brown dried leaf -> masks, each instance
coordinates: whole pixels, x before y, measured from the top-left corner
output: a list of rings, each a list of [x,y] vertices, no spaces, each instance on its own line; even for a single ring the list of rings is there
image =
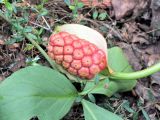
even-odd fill
[[[138,34],[133,35],[132,42],[133,43],[146,44],[146,45],[149,44],[148,40],[148,36],[145,34],[138,33]]]
[[[14,59],[14,64],[12,64],[13,66],[9,69],[13,72],[14,72],[21,68],[22,67],[26,66],[25,65],[25,56],[23,54],[19,53],[16,57],[15,61]]]
[[[160,21],[160,0],[152,0],[151,6],[152,10],[152,15],[151,28],[157,31],[154,32],[156,36],[160,36],[160,30],[157,29],[159,29]]]
[[[153,96],[154,94],[154,93],[151,89],[146,87],[140,83],[138,82],[136,86],[136,89],[135,90],[138,96],[142,98],[143,100],[150,101],[151,97],[150,99],[149,91]]]
[[[159,62],[160,58],[160,55],[158,54],[152,54],[154,55],[150,55],[150,57],[148,59],[148,66],[151,66],[157,62]],[[151,76],[151,81],[152,79],[151,84],[158,84],[160,87],[160,72],[158,72],[152,75]]]
[[[84,3],[84,5],[90,6],[94,6],[103,7],[111,6],[111,0],[79,0]],[[74,0],[71,0],[72,3]]]
[[[119,46],[123,49],[126,56],[129,61],[129,62],[133,67],[134,70],[141,70],[142,69],[142,65],[140,64],[140,60],[135,54],[135,53],[132,48],[131,45],[129,45],[125,43],[118,43]]]
[[[131,11],[132,13],[134,9],[138,2],[138,0],[112,0],[112,5],[114,9],[116,19],[118,20],[127,15],[131,13]]]
[[[160,112],[160,105],[156,104],[155,106]]]
[[[112,4],[114,9],[116,19],[118,20],[126,16],[131,14],[132,13],[135,15],[133,16],[137,16],[141,14],[147,7],[149,2],[148,1],[150,0],[112,0]]]
[[[3,75],[0,75],[0,81],[4,80],[5,79]]]
[[[15,49],[20,47],[20,44],[19,43],[15,43],[7,46],[9,47],[7,48],[11,49]]]
[[[3,40],[0,39],[0,45],[4,45],[5,44]]]

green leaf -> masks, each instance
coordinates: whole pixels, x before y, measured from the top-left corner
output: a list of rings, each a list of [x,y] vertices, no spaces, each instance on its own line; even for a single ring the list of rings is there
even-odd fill
[[[33,34],[32,33],[28,33],[28,35],[30,38],[35,40],[36,39],[38,38]]]
[[[78,2],[77,4],[77,8],[81,8],[85,5],[81,2]]]
[[[42,3],[44,3],[48,2],[48,0],[43,0]]]
[[[38,17],[47,15],[48,14],[48,10],[44,8],[43,7],[40,11],[40,15]]]
[[[92,82],[87,82],[87,83],[82,93],[87,93],[89,90],[90,92],[88,93],[96,94],[103,94],[108,96],[109,97],[116,93],[116,92],[120,92],[129,91],[133,89],[133,88],[136,84],[136,80],[130,80],[126,81],[122,80],[115,80],[109,79],[108,78],[109,82],[104,82],[107,80],[102,80],[96,85]],[[128,61],[124,55],[122,50],[118,47],[114,47],[109,49],[108,50],[108,61],[109,67],[113,69],[114,71],[119,72],[131,72],[133,71],[130,65],[129,65]],[[105,71],[101,74],[108,75],[104,72],[107,72]],[[94,89],[91,91],[91,90],[94,86]]]
[[[0,3],[4,3],[4,0],[0,0]]]
[[[81,93],[84,94],[88,93],[88,94],[92,93],[93,94],[101,94],[105,95],[109,97],[116,93],[118,90],[118,86],[116,82],[114,81],[109,81],[109,83],[105,83],[107,82],[104,80],[99,81],[97,84],[96,84],[92,82],[87,82],[87,83],[84,89]]]
[[[96,103],[96,100],[94,96],[92,95],[94,94],[88,94],[88,97],[91,102]]]
[[[106,120],[123,120],[122,118],[113,113],[98,106],[97,105],[85,100],[82,100],[82,103],[84,112],[85,120],[103,120],[101,119]]]
[[[10,39],[9,39],[6,41],[5,42],[6,45],[10,45],[15,43],[16,41],[16,39],[12,38]]]
[[[146,111],[142,108],[142,112],[145,118],[145,120],[151,120],[149,117],[149,116]]]
[[[69,9],[74,10],[75,8],[75,6],[71,5],[70,4]]]
[[[122,49],[118,47],[114,47],[108,50],[108,61],[110,68],[112,68],[114,71],[119,72],[133,72],[133,70],[127,59],[123,53]],[[137,82],[136,80],[130,80],[126,81],[122,80],[112,80],[115,81],[117,83],[119,91],[118,89],[119,92],[129,91],[133,89],[133,86],[134,88]],[[118,59],[118,63],[117,61]]]
[[[131,67],[131,66],[123,53],[122,49],[118,47],[115,47],[108,49],[108,63],[111,69],[112,68],[114,71],[119,72],[132,72],[133,71]]]
[[[34,47],[34,45],[32,44],[27,43],[25,48],[24,49],[25,52],[28,51],[32,50]]]
[[[105,12],[101,13],[100,13],[98,17],[100,20],[103,20],[108,17],[106,16],[109,15]]]
[[[8,2],[5,2],[5,6],[9,11],[13,11],[12,4]]]
[[[67,78],[58,72],[49,68],[41,66],[34,66],[30,67],[27,67],[18,71],[14,73],[0,84],[0,119],[3,120],[29,120],[31,117],[36,116],[41,120],[58,120],[62,118],[69,111],[77,96],[77,92],[75,88],[70,82]]]
[[[122,107],[126,109],[128,112],[132,113],[136,112],[130,107],[129,102],[128,100],[124,100],[123,105],[122,103]]]
[[[32,32],[32,27],[30,26],[26,26],[23,30],[23,32]]]
[[[93,19],[96,19],[98,16],[98,11],[96,9],[93,14]]]
[[[65,3],[69,6],[70,6],[71,2],[70,0],[64,0]]]

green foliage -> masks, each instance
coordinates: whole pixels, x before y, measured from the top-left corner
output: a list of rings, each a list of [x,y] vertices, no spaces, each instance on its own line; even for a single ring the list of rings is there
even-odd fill
[[[130,101],[125,100],[123,103],[122,107],[126,110],[131,113],[132,113],[136,112],[130,107],[129,102]]]
[[[98,17],[100,20],[105,20],[107,18],[108,14],[105,12],[101,13],[100,13]]]
[[[9,11],[13,11],[13,9],[12,4],[7,1],[5,2],[4,3],[6,7]]]
[[[48,10],[44,8],[44,4],[49,0],[42,0],[40,4],[39,5],[31,6],[22,6],[24,7],[18,6],[16,5],[18,1],[10,3],[8,0],[1,0],[0,3],[4,5],[6,9],[7,10],[1,11],[0,9],[0,13],[5,15],[4,16],[8,19],[9,19],[12,25],[11,31],[13,34],[9,40],[5,43],[8,44],[12,44],[16,42],[20,42],[24,40],[24,33],[28,33],[29,34],[31,38],[38,40],[37,42],[40,43],[42,42],[41,38],[39,33],[42,32],[42,29],[39,30],[34,28],[33,27],[28,25],[30,17],[29,15],[30,11],[31,11],[37,14],[35,18],[37,17],[37,20],[44,16],[48,14]],[[19,14],[22,16],[17,16],[15,15]],[[38,34],[36,34],[34,33],[36,30]]]
[[[79,97],[77,91],[75,88],[67,78],[61,74],[56,71],[46,67],[40,66],[32,66],[24,68],[18,71],[13,74],[0,84],[0,116],[1,120],[28,120],[33,117],[36,116],[41,120],[58,120],[62,118],[71,108],[72,104],[73,106],[74,101],[81,101],[83,106],[85,116],[85,120],[101,120],[102,116],[106,120],[111,120],[109,119],[116,120],[122,120],[121,118],[116,115],[85,100],[80,96]],[[94,96],[90,94],[88,95],[91,100],[95,102]]]
[[[72,85],[68,79],[61,74],[56,71],[46,67],[39,66],[35,66],[33,67],[27,67],[13,74],[3,82],[0,85],[0,116],[1,120],[28,120],[32,117],[34,116],[38,116],[40,120],[58,120],[62,118],[70,109],[73,103],[77,96],[77,92],[73,85]]]
[[[114,94],[119,91],[125,91],[131,89],[127,87],[133,87],[129,83],[125,83],[126,81],[119,80],[119,81],[115,80],[111,80],[108,78],[104,78],[106,79],[101,81],[95,80],[97,79],[101,79],[101,76],[97,76],[94,80],[97,82],[87,82],[86,86],[82,93],[77,93],[77,91],[74,87],[69,81],[68,79],[61,74],[55,71],[48,68],[37,65],[33,67],[28,67],[19,71],[15,73],[0,84],[0,116],[2,120],[17,120],[22,119],[18,117],[19,113],[23,119],[28,119],[34,116],[38,116],[42,120],[59,119],[63,117],[69,110],[74,102],[74,101],[79,102],[81,101],[83,106],[85,118],[87,120],[101,120],[102,116],[107,120],[113,119],[117,120],[121,118],[116,115],[85,100],[84,100],[82,96],[87,94],[90,100],[95,103],[95,97],[91,94],[103,94],[109,96]],[[108,55],[114,54],[111,61],[109,59],[109,64],[114,70],[121,71],[125,71],[132,70],[124,57],[120,48],[115,47],[108,50]],[[129,108],[129,105],[126,101],[123,105],[124,108],[130,112],[133,110]],[[117,56],[119,59],[119,63],[123,64],[121,68],[113,65],[117,60]],[[21,107],[17,108],[18,104],[22,104]],[[53,103],[53,108],[47,109],[52,105]],[[32,65],[32,61],[35,61],[31,59],[30,65]],[[24,109],[26,110],[20,113]],[[43,101],[42,103],[39,101]],[[52,116],[53,114],[54,112],[54,116]],[[59,108],[64,108],[62,109]]]
[[[105,10],[105,12],[101,12],[99,13],[96,9],[94,10],[92,15],[93,19],[98,19],[103,21],[104,20],[108,18],[108,14]]]
[[[70,0],[64,0],[64,1],[68,6],[71,11],[72,9],[73,17],[77,17],[78,15],[78,11],[81,7],[82,9],[84,5],[83,3],[78,1],[79,0],[74,0],[72,4]]]
[[[133,72],[133,70],[131,66],[123,53],[122,49],[118,47],[114,47],[108,50],[108,63],[111,69],[112,69],[117,72]],[[119,92],[129,91],[133,89],[133,86],[134,88],[137,82],[136,80],[130,80],[126,81],[122,80],[112,80],[110,81],[115,81],[119,87],[119,91],[118,89]]]
[[[94,11],[92,17],[93,15],[93,19],[96,19],[98,16],[98,11],[96,10]]]
[[[130,80],[126,81],[122,80],[114,80],[107,78],[105,80],[101,80],[96,86],[96,84],[92,82],[88,82],[85,87],[81,94],[83,94],[87,93],[89,90],[89,93],[96,94],[102,94],[106,95],[110,97],[111,96],[117,92],[119,92],[130,91],[136,84],[136,80]],[[119,72],[131,72],[133,71],[127,60],[124,55],[122,50],[121,49],[117,47],[113,47],[113,48],[108,49],[108,61],[109,67],[111,67],[114,71]],[[105,70],[102,74],[107,75]]]
[[[82,100],[83,110],[84,110],[85,120],[103,120],[101,119],[106,120],[123,120],[123,119],[116,115],[98,106],[97,105],[85,100]]]

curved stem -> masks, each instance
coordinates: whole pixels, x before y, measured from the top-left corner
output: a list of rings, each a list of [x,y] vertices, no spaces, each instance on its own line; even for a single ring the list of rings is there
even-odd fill
[[[115,72],[110,73],[110,76],[109,77],[116,80],[116,79],[119,80],[132,80],[139,79],[145,77],[146,77],[152,74],[160,71],[160,62],[156,64],[143,70],[130,73]]]
[[[45,51],[40,47],[38,43],[31,38],[29,37],[27,33],[23,33],[26,38],[38,49],[45,58],[49,63],[50,64],[52,68],[57,69],[57,68],[53,60],[51,60]]]

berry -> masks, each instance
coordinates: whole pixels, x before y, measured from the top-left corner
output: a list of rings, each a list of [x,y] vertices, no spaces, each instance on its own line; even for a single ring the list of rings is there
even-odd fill
[[[65,32],[59,32],[59,33],[51,35],[50,40],[48,46],[48,55],[58,64],[59,64],[71,74],[75,75],[81,78],[90,79],[91,79],[97,74],[105,68],[107,64],[106,61],[106,56],[104,51],[100,49],[95,45],[94,44],[87,41],[78,37],[75,35]]]

